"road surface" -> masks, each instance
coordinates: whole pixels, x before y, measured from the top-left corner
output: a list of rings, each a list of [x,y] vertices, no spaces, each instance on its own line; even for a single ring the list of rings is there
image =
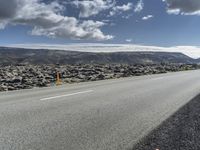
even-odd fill
[[[135,143],[175,112],[194,97],[200,93],[200,71],[188,71],[183,72],[154,75],[101,81],[59,86],[46,88],[8,92],[4,92],[0,93],[0,149],[3,150],[116,150],[131,149]]]

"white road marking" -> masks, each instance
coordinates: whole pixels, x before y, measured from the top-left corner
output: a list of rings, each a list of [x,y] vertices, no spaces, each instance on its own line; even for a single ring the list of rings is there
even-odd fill
[[[79,92],[67,94],[65,95],[60,95],[46,98],[39,99],[41,100],[39,101],[43,101],[55,99],[59,98],[72,96],[81,94],[90,93],[94,91],[92,90],[89,90],[85,91]]]

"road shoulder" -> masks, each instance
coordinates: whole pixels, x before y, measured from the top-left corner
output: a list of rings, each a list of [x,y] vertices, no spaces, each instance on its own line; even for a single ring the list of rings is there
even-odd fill
[[[168,119],[162,123],[159,127],[154,130],[148,135],[141,140],[136,146],[134,146],[133,150],[153,150],[157,149],[162,150],[173,150],[171,149],[178,150],[178,149],[185,150],[199,150],[200,148],[200,95],[198,95],[188,103],[180,109],[173,115]]]

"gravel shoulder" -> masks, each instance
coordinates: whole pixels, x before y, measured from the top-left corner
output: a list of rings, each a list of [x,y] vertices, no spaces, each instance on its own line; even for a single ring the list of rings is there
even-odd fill
[[[188,103],[180,109],[173,115],[168,119],[162,123],[159,127],[154,130],[148,135],[141,140],[133,149],[134,150],[153,150],[157,149],[162,150],[199,150],[200,148],[200,95],[198,95]]]

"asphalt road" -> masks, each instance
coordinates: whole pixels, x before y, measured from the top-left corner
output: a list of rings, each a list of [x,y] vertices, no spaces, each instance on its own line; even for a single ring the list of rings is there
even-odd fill
[[[135,143],[175,112],[194,97],[200,93],[200,71],[188,71],[186,72],[170,73],[166,74],[119,79],[84,83],[56,87],[8,92],[4,92],[0,93],[0,150],[116,150],[131,149]]]

